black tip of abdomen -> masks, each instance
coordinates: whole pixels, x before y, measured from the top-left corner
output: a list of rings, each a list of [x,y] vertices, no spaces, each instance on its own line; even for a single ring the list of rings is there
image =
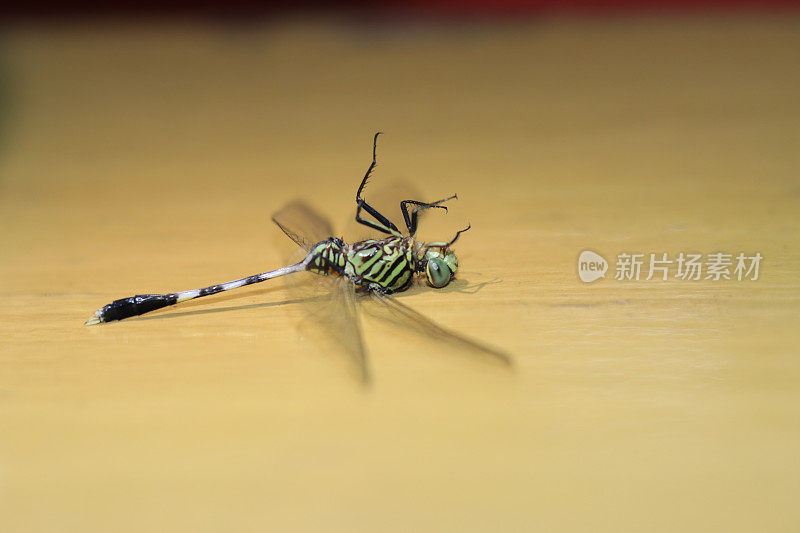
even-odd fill
[[[122,299],[116,300],[102,308],[102,321],[105,322],[120,320],[131,317],[138,316],[177,303],[177,295],[168,295],[154,294],[152,295],[138,295]]]

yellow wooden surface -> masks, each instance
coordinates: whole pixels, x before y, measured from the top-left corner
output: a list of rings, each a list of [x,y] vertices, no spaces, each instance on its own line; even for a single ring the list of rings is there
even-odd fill
[[[568,21],[467,28],[340,27],[325,24],[243,28],[189,26],[17,28],[4,36],[0,163],[0,531],[273,531],[279,530],[434,531],[789,531],[798,529],[797,493],[800,488],[799,300],[800,36],[797,19]],[[417,291],[402,300],[441,323],[510,351],[518,363],[512,373],[366,317],[363,322],[375,377],[372,388],[360,387],[348,362],[303,331],[303,305],[293,304],[281,281],[208,298],[138,319],[90,328],[81,325],[95,309],[117,297],[203,286],[282,265],[287,245],[268,215],[293,197],[305,197],[343,227],[352,212],[354,188],[369,161],[370,137],[377,128],[385,131],[374,181],[403,178],[418,186],[428,200],[459,192],[449,215],[428,217],[423,234],[446,237],[469,219],[474,227],[458,244],[463,280],[444,291]],[[758,281],[619,282],[610,277],[588,286],[577,279],[575,259],[586,248],[612,260],[621,252],[759,252],[765,257]]]

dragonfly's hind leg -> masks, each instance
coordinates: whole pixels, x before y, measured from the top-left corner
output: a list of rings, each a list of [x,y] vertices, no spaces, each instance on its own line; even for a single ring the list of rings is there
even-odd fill
[[[440,200],[439,201],[428,203],[412,200],[400,201],[401,212],[402,211],[405,223],[409,231],[409,235],[413,237],[416,233],[418,225],[418,212],[425,209],[432,208],[438,208],[447,211],[447,207],[440,205],[445,202],[457,198],[457,194]],[[409,215],[408,208],[408,204],[416,206]]]
[[[364,286],[367,293],[377,293],[381,295],[389,295],[396,291],[391,290],[376,283],[370,283]]]
[[[383,215],[365,201],[361,195],[369,178],[372,171],[376,165],[376,152],[377,138],[383,132],[377,132],[374,137],[373,146],[373,159],[361,182],[356,194],[357,211],[355,219],[359,223],[387,234],[400,236],[401,234],[397,227]],[[375,218],[375,222],[361,218],[361,212],[362,208]]]

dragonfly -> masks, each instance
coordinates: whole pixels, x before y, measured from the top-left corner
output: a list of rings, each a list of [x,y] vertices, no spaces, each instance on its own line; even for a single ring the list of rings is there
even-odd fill
[[[407,230],[404,234],[393,222],[365,200],[363,193],[376,165],[377,141],[382,132],[377,132],[373,139],[372,160],[356,192],[356,222],[379,233],[379,238],[371,238],[348,244],[341,238],[335,237],[330,222],[308,205],[299,201],[292,202],[274,214],[272,220],[289,238],[302,248],[303,256],[299,262],[277,269],[198,289],[162,294],[143,294],[115,300],[97,310],[84,324],[93,325],[126,319],[191,300],[301,272],[309,272],[327,278],[333,304],[327,316],[331,326],[358,363],[363,380],[369,381],[367,354],[361,331],[356,302],[363,295],[379,303],[393,318],[446,343],[450,346],[489,356],[507,365],[513,362],[508,354],[440,326],[393,296],[410,288],[416,279],[422,279],[430,288],[441,289],[451,283],[458,271],[458,259],[452,248],[462,234],[471,228],[470,223],[447,241],[423,242],[415,238],[422,212],[431,209],[447,210],[445,203],[458,198],[454,195],[432,202],[400,200],[400,210]]]

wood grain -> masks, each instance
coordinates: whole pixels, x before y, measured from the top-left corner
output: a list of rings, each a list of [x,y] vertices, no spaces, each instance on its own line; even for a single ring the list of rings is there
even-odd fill
[[[786,531],[798,528],[800,408],[797,318],[799,309],[800,116],[797,19],[557,21],[462,29],[392,28],[364,33],[326,24],[231,30],[187,26],[19,28],[7,34],[0,158],[0,429],[0,531],[266,531],[293,530],[395,531],[420,530]],[[270,214],[292,198],[303,197],[344,228],[352,215],[354,188],[369,162],[371,133],[384,130],[374,182],[405,178],[431,199],[459,193],[450,214],[426,218],[421,236],[438,240],[470,221],[474,228],[459,241],[461,280],[443,291],[416,290],[401,300],[441,324],[509,351],[517,361],[513,373],[365,315],[363,325],[374,376],[372,388],[360,387],[349,363],[306,326],[305,311],[279,282],[192,302],[137,319],[91,328],[81,324],[98,306],[131,294],[195,288],[283,265],[291,244],[269,221]],[[621,252],[762,253],[764,260],[758,281],[660,281],[580,283],[575,259],[588,248],[612,260]]]

